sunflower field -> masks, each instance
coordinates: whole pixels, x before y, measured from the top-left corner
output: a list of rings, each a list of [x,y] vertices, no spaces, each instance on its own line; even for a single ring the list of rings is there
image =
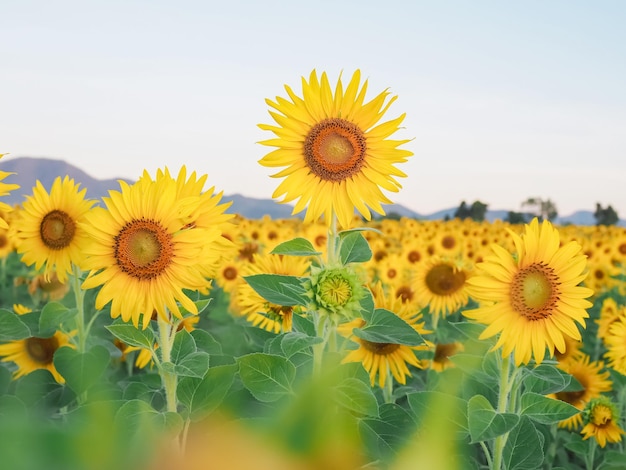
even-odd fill
[[[0,174],[0,461],[7,470],[63,470],[270,469],[274,470],[447,469],[625,469],[623,446],[626,412],[626,228],[614,226],[560,226],[535,218],[524,224],[462,220],[434,221],[386,217],[382,205],[392,202],[383,192],[398,192],[403,172],[396,167],[412,156],[393,136],[405,115],[380,122],[396,98],[386,91],[369,100],[358,70],[345,85],[313,72],[302,80],[302,94],[285,85],[287,97],[266,100],[274,123],[258,126],[274,135],[260,144],[274,148],[258,162],[282,180],[272,196],[294,205],[294,219],[244,218],[230,211],[231,203],[195,171],[146,170],[132,185],[123,182],[100,201],[85,199],[86,190],[67,175],[59,175],[49,189],[38,182],[21,205],[9,207],[1,198],[17,188],[6,171]]]

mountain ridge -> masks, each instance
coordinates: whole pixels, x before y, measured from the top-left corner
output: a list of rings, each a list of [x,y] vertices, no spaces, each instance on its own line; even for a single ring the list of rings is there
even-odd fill
[[[63,177],[67,175],[86,189],[86,197],[98,200],[108,195],[108,191],[118,189],[120,180],[132,184],[132,180],[121,178],[99,179],[91,176],[81,169],[60,159],[29,157],[17,157],[0,160],[0,170],[14,174],[6,178],[3,182],[19,184],[20,188],[3,197],[2,201],[10,205],[15,205],[23,202],[25,196],[30,194],[38,179],[48,191],[57,175]],[[223,201],[233,201],[228,212],[238,214],[246,218],[259,219],[265,216],[276,219],[281,218],[303,218],[303,212],[292,216],[293,204],[282,204],[270,198],[254,198],[235,193],[230,195],[224,194]],[[428,214],[421,214],[400,204],[382,205],[388,217],[392,215],[417,219],[434,220],[442,220],[446,218],[453,218],[456,207],[444,209]],[[592,211],[580,210],[566,216],[559,216],[554,222],[558,224],[595,225],[595,218]],[[486,210],[486,221],[504,220],[510,210],[497,210]],[[618,226],[626,227],[626,220],[620,219]]]

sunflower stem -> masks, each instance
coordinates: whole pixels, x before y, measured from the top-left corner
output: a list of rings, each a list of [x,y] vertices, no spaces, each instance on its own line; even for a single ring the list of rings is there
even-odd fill
[[[327,253],[328,251],[327,259],[327,263],[332,266],[335,264],[337,256],[338,237],[337,232],[337,215],[333,212],[331,219],[331,223],[329,229],[327,244]]]
[[[85,329],[84,306],[84,296],[85,294],[80,284],[80,278],[81,270],[74,264],[72,264],[73,271],[72,276],[72,288],[74,292],[75,301],[77,312],[76,320],[78,340],[77,350],[81,353],[85,352],[87,330]]]
[[[159,346],[161,350],[161,366],[159,369],[166,397],[166,408],[168,412],[177,412],[177,399],[176,395],[177,383],[177,374],[168,368],[162,367],[166,364],[171,364],[171,352],[173,344],[174,335],[172,333],[172,327],[167,320],[160,315],[157,315],[158,328],[159,332]]]
[[[393,403],[393,377],[389,368],[386,372],[387,377],[386,378],[385,385],[382,390],[383,394],[384,402],[387,403]]]
[[[328,338],[326,334],[326,323],[327,318],[326,315],[319,315],[319,313],[315,312],[314,317],[314,322],[316,334],[317,337],[322,339],[322,341],[313,345],[312,349],[313,351],[313,376],[316,377],[320,376],[322,369],[322,362],[324,350],[325,349]]]
[[[595,438],[591,439],[590,438],[589,451],[585,456],[585,460],[586,468],[588,470],[593,470],[594,468],[595,453],[597,445]]]
[[[501,371],[497,412],[502,413],[506,412],[509,404],[509,397],[510,387],[509,383],[510,375],[510,358],[508,355],[502,358],[501,367]],[[508,433],[496,436],[494,444],[494,453],[492,470],[500,470],[502,466],[503,451],[508,437]]]

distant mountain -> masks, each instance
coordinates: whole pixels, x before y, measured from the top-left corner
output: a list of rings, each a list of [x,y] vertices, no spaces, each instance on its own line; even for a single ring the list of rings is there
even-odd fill
[[[45,158],[20,157],[0,160],[0,170],[15,173],[3,181],[7,183],[14,183],[20,185],[19,189],[2,198],[2,201],[12,205],[23,202],[25,196],[31,194],[37,180],[41,182],[48,191],[56,177],[68,175],[83,187],[87,189],[87,198],[98,199],[108,195],[108,190],[119,190],[119,181],[123,180],[130,184],[133,182],[124,178],[103,180],[92,177],[80,169],[62,160]],[[232,201],[232,206],[228,209],[229,213],[237,214],[250,219],[259,219],[266,216],[276,219],[282,218],[303,217],[304,212],[292,216],[293,204],[281,204],[270,198],[262,199],[247,197],[239,194],[223,195],[223,202]],[[417,219],[434,220],[441,220],[454,217],[456,207],[445,209],[429,214],[420,214],[400,204],[391,204],[382,206],[388,216],[393,215]],[[592,211],[579,210],[567,216],[559,216],[555,222],[559,224],[595,225],[595,218]],[[504,220],[508,214],[509,210],[488,210],[486,214],[486,220],[492,222],[496,220]],[[621,219],[618,225],[626,228],[626,220]]]
[[[42,158],[22,157],[10,159],[4,158],[0,162],[0,170],[16,173],[6,178],[3,182],[18,184],[20,188],[3,197],[2,201],[11,205],[22,203],[27,195],[31,195],[38,179],[48,192],[57,176],[63,177],[68,176],[81,185],[81,189],[86,187],[86,197],[92,199],[100,199],[108,194],[109,189],[119,189],[119,179],[106,179],[102,180],[94,178],[78,168],[61,160]],[[123,179],[129,183],[133,181]]]

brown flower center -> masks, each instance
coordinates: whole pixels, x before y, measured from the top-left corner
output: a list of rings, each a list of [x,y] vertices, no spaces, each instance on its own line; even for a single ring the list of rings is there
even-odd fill
[[[442,344],[437,344],[435,350],[433,360],[434,362],[443,363],[448,361],[449,357],[457,353],[460,348],[458,344],[454,343],[446,343]]]
[[[71,242],[75,234],[76,229],[76,225],[74,221],[66,212],[58,210],[53,210],[45,215],[40,225],[40,237],[45,246],[53,250],[60,250],[68,246]]]
[[[560,283],[558,277],[554,272],[553,268],[543,263],[537,263],[522,269],[516,274],[511,285],[510,294],[513,309],[521,315],[532,321],[548,318],[553,312],[559,299],[559,291],[558,287]]]
[[[170,266],[174,253],[172,237],[159,223],[152,220],[139,219],[129,222],[118,234],[115,238],[115,258],[120,269],[127,274],[141,280],[152,279],[160,275]]]
[[[396,351],[400,346],[399,344],[387,343],[376,343],[360,339],[361,343],[365,349],[377,355],[384,356],[389,355]]]
[[[232,266],[227,266],[223,271],[223,275],[226,280],[233,280],[237,278],[237,276],[238,272],[236,268]]]
[[[322,121],[313,126],[306,138],[304,144],[304,155],[307,165],[315,175],[326,181],[340,182],[358,173],[364,164],[366,151],[366,139],[363,133],[355,124],[340,118],[330,118]]]
[[[26,339],[26,350],[30,358],[35,362],[42,365],[47,365],[52,364],[55,351],[59,348],[59,343],[57,338],[53,336],[49,338],[41,338],[33,337]]]
[[[463,271],[454,269],[454,267],[445,263],[433,266],[426,275],[425,282],[430,291],[436,295],[443,296],[451,295],[460,289],[465,284],[466,276]]]
[[[452,236],[448,235],[444,237],[443,237],[441,241],[441,244],[444,249],[450,250],[456,247],[456,239]]]

